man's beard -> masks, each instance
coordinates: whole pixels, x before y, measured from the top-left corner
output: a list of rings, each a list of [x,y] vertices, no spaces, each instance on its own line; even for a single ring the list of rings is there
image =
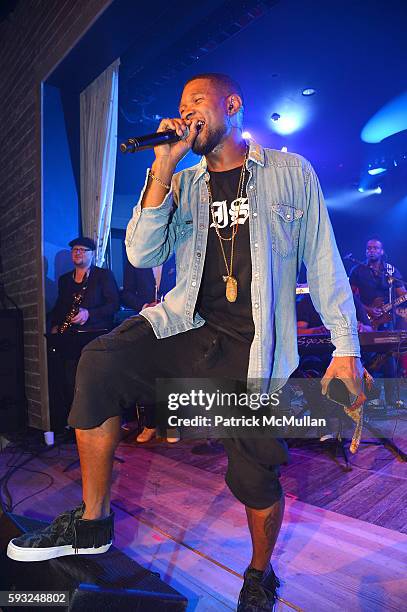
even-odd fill
[[[226,127],[227,126],[224,125],[212,130],[207,126],[207,133],[206,138],[203,142],[199,143],[197,142],[200,136],[200,134],[197,136],[192,147],[192,151],[196,154],[205,156],[211,153],[220,143],[227,131]]]

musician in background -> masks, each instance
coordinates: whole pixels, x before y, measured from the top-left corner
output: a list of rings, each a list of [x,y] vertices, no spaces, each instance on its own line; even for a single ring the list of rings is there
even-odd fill
[[[350,281],[353,292],[359,296],[368,314],[372,320],[379,318],[382,313],[380,306],[389,302],[389,277],[394,279],[393,283],[394,289],[394,297],[399,297],[407,292],[401,280],[401,274],[395,267],[385,261],[383,245],[381,241],[377,238],[371,238],[366,245],[366,265],[357,265],[351,270],[350,277]],[[379,329],[383,327],[379,324]]]
[[[62,326],[71,311],[76,294],[81,296],[78,313],[71,318],[69,326],[73,330],[81,328],[83,330],[102,330],[106,332],[112,329],[114,313],[119,309],[119,294],[116,282],[110,270],[100,268],[92,264],[96,246],[92,239],[85,237],[77,237],[69,243],[74,269],[60,277],[58,283],[58,295],[57,300],[49,316],[51,328],[51,333],[57,333],[60,326]]]
[[[121,295],[121,301],[123,305],[134,310],[138,313],[144,308],[150,306],[154,306],[175,286],[176,280],[175,260],[172,256],[168,261],[161,265],[154,268],[134,268],[127,259],[124,271],[123,289]]]
[[[389,302],[389,280],[392,279],[394,291],[393,300],[406,294],[406,290],[401,279],[401,274],[395,267],[385,261],[385,256],[382,241],[375,237],[368,240],[366,246],[366,265],[357,264],[350,272],[350,281],[353,292],[360,298],[368,314],[373,327],[379,330],[393,328],[391,312],[388,318],[382,317],[382,311],[381,306]],[[396,386],[391,380],[398,376],[396,360],[390,355],[376,371],[372,371],[373,376],[380,374],[384,377],[385,400],[388,405],[395,406],[398,400]],[[400,327],[398,317],[396,316],[396,328]],[[370,364],[365,364],[368,369]]]
[[[112,271],[98,267],[92,264],[96,246],[92,239],[85,237],[77,237],[69,243],[74,269],[60,277],[58,283],[58,296],[53,309],[49,314],[51,333],[48,337],[48,361],[51,427],[55,432],[64,431],[74,392],[76,371],[82,348],[97,336],[112,330],[114,313],[119,309],[119,292]]]
[[[173,256],[162,265],[152,268],[134,268],[127,259],[124,271],[123,289],[121,293],[121,303],[125,306],[132,309],[138,313],[145,308],[154,306],[160,302],[164,297],[176,284],[176,278],[175,257]],[[155,405],[150,405],[144,404],[144,428],[136,437],[137,443],[145,443],[150,441],[156,437],[156,428]],[[171,443],[176,442],[180,439],[174,436],[167,436],[167,441]]]

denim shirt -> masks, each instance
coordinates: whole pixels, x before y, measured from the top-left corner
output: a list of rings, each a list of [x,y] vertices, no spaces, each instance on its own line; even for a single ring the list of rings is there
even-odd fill
[[[262,380],[262,388],[270,393],[281,387],[298,365],[296,313],[296,282],[302,261],[306,267],[311,298],[335,346],[334,356],[360,356],[356,317],[351,289],[337,247],[317,176],[308,161],[298,155],[265,148],[251,141],[246,165],[249,173],[247,192],[249,203],[249,226],[252,269],[251,298],[255,332],[250,351],[248,379]],[[199,164],[174,174],[170,191],[158,207],[141,208],[141,201],[147,184],[148,172],[144,187],[127,228],[125,244],[129,261],[136,267],[151,267],[163,264],[174,251],[176,255],[177,284],[159,305],[144,309],[141,314],[150,322],[157,338],[163,338],[201,326],[205,321],[195,310],[205,259],[209,222],[208,171],[204,156]]]

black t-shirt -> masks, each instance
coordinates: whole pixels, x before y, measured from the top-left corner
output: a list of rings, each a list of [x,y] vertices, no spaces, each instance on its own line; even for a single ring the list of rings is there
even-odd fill
[[[352,270],[350,274],[350,282],[352,286],[356,286],[359,290],[360,299],[365,305],[370,306],[377,297],[381,298],[386,303],[388,302],[389,288],[388,282],[386,276],[383,274],[377,274],[368,266],[357,265]],[[393,275],[396,279],[401,278],[400,272],[395,267],[394,269]],[[402,282],[396,282],[394,285],[395,288],[402,286]],[[381,272],[385,271],[382,263]]]
[[[223,278],[227,272],[217,234],[214,225],[211,211],[208,209],[209,221],[209,228],[206,255],[202,279],[196,309],[202,317],[212,325],[234,336],[251,342],[254,334],[254,325],[252,316],[251,293],[251,281],[252,277],[249,226],[249,208],[246,187],[248,176],[247,169],[245,173],[245,180],[238,218],[237,217],[239,202],[237,198],[237,194],[242,167],[222,172],[210,172],[210,187],[213,198],[213,210],[220,233],[223,237],[230,237],[234,226],[237,221],[239,225],[234,245],[233,274],[237,281],[237,300],[231,304],[226,298],[226,284]],[[223,245],[227,263],[230,268],[231,241],[223,241]]]

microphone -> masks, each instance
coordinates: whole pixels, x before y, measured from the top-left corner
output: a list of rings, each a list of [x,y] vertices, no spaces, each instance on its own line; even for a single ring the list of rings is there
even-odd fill
[[[184,137],[179,137],[175,130],[171,130],[171,129],[160,132],[156,132],[149,134],[130,138],[125,142],[120,144],[120,149],[122,153],[135,153],[136,151],[140,151],[152,148],[160,145],[176,143],[181,140],[185,140],[189,135],[189,129],[188,126]]]

